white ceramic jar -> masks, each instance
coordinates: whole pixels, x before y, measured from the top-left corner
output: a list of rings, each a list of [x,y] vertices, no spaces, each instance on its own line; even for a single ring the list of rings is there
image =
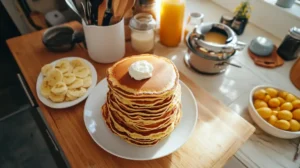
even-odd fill
[[[122,20],[115,24],[107,26],[86,25],[85,22],[82,22],[88,52],[91,59],[99,63],[112,63],[117,61],[123,58],[125,54],[125,42],[124,23],[124,19],[122,19]]]

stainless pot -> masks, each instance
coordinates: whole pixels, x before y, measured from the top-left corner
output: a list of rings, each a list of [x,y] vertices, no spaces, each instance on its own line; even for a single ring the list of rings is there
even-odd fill
[[[188,47],[188,52],[185,57],[185,61],[189,66],[198,71],[203,73],[214,74],[219,73],[225,71],[228,65],[232,65],[236,67],[241,67],[230,63],[231,57],[238,51],[242,50],[247,44],[238,41],[236,35],[231,28],[224,24],[216,23],[203,23],[202,27],[195,27],[193,31],[186,37],[186,43]],[[226,44],[219,44],[208,42],[204,40],[204,34],[212,29],[219,29],[224,32],[227,36]]]

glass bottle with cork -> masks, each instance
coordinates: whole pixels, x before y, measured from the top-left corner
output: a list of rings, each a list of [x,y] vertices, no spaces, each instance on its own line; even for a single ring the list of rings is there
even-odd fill
[[[161,44],[162,44],[169,47],[175,47],[181,42],[183,25],[185,6],[185,0],[162,0],[161,4],[160,19],[160,34],[159,32],[160,40]]]

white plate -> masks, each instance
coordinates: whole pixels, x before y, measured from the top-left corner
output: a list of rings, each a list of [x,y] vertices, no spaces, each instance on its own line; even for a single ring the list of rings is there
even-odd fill
[[[69,60],[78,59],[82,60],[85,63],[90,67],[92,79],[92,82],[91,86],[87,89],[87,93],[83,96],[75,100],[71,101],[63,102],[59,103],[55,103],[48,99],[43,96],[40,92],[40,88],[42,83],[43,77],[42,73],[39,74],[37,81],[36,87],[37,95],[40,101],[47,106],[53,108],[58,109],[70,107],[75,105],[79,103],[85,99],[91,92],[94,87],[96,86],[97,80],[97,73],[93,65],[88,61],[82,58],[78,57],[69,57],[65,58],[59,59],[50,63],[51,64],[54,66],[59,61],[65,59]]]
[[[180,81],[181,86],[182,90],[182,117],[180,122],[170,136],[163,140],[157,144],[151,147],[141,147],[127,143],[122,139],[116,135],[111,132],[102,118],[102,114],[101,107],[105,103],[106,99],[106,95],[108,91],[108,84],[106,78],[99,82],[93,90],[86,102],[84,109],[84,119],[85,125],[89,133],[95,142],[102,148],[106,151],[116,156],[127,159],[134,160],[149,160],[159,158],[167,155],[175,151],[181,147],[188,139],[193,131],[197,121],[198,114],[196,102],[194,97],[192,93],[188,87],[184,83]]]

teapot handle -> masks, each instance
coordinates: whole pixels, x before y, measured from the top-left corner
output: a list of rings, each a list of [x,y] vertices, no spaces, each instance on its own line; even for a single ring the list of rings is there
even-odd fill
[[[233,48],[235,50],[240,51],[244,49],[247,44],[243,42],[239,41],[235,42],[237,43],[228,46],[229,48]]]
[[[204,36],[201,32],[199,32],[197,25],[193,30],[190,35],[190,39],[200,40],[200,39],[204,40],[205,37]]]
[[[243,50],[246,46],[247,44],[243,42],[239,41],[237,41],[236,46],[236,48],[235,49],[239,51]]]

